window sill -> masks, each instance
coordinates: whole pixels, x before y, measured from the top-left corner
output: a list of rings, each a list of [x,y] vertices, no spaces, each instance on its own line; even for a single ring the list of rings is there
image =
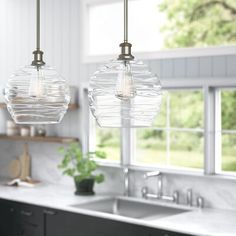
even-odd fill
[[[197,177],[208,179],[217,180],[236,181],[236,173],[231,172],[231,173],[224,172],[220,173],[212,174],[206,174],[201,170],[189,169],[173,168],[169,168],[159,167],[149,166],[129,165],[123,165],[117,162],[98,162],[99,167],[109,168],[113,168],[120,169],[124,168],[124,166],[129,168],[130,170],[135,171],[146,172],[159,170],[161,173],[169,175],[179,175],[191,177]]]

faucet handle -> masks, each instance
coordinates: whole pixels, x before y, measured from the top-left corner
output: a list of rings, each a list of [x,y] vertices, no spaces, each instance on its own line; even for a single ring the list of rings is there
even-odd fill
[[[177,204],[179,204],[179,193],[180,192],[176,191],[173,193],[173,201]]]
[[[123,173],[126,174],[130,173],[129,172],[129,167],[125,166],[123,169]]]
[[[197,198],[197,207],[200,208],[204,208],[204,198],[200,196],[198,197]]]
[[[161,172],[159,171],[152,171],[154,172],[149,172],[145,174],[144,175],[144,179],[146,179],[150,177],[154,177],[162,175],[161,174]]]
[[[129,196],[129,169],[126,165],[123,169],[124,181],[124,196]]]
[[[146,186],[141,189],[142,197],[146,199],[147,197],[148,192],[148,188]]]
[[[192,189],[188,189],[187,192],[186,196],[187,202],[187,204],[188,206],[192,206],[193,202],[192,204],[193,198],[193,193]]]

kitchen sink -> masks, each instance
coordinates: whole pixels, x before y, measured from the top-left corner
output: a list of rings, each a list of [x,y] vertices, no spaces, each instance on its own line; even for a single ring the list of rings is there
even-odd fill
[[[190,209],[186,209],[179,206],[167,206],[150,202],[143,200],[136,200],[127,198],[117,197],[112,197],[104,199],[82,204],[72,205],[72,207],[89,210],[117,215],[134,218],[141,219],[156,219],[190,211]]]

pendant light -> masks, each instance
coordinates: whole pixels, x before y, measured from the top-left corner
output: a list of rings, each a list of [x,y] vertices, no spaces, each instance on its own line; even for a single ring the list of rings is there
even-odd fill
[[[88,92],[90,109],[99,126],[104,127],[146,127],[151,126],[154,118],[160,110],[161,100],[162,96],[160,83],[157,77],[150,72],[145,64],[139,60],[135,60],[131,52],[132,45],[128,41],[128,0],[124,0],[124,41],[120,45],[121,49],[121,53],[116,60],[114,60],[100,67],[90,79],[89,86],[89,94]]]
[[[43,59],[43,52],[40,48],[40,0],[36,0],[36,20],[37,24],[36,29],[36,49],[33,53],[34,57],[32,64],[25,67],[15,72],[8,81],[7,85],[4,91],[6,104],[9,112],[16,124],[50,124],[59,123],[62,119],[67,110],[70,99],[69,92],[69,88],[64,79],[52,68],[46,65]]]

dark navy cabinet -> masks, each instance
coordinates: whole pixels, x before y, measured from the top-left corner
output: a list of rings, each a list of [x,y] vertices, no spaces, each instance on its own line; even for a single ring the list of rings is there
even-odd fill
[[[27,204],[20,203],[4,200],[0,200],[0,236],[187,236],[187,234],[183,234],[145,227],[127,223],[96,217],[52,209],[45,208]]]
[[[17,216],[16,211],[17,211],[16,207],[18,207],[13,203],[6,201],[1,201],[0,199],[0,235],[3,236],[17,236],[17,226],[16,228],[17,222]]]
[[[0,200],[0,235],[3,236],[44,236],[43,227],[43,215],[42,210],[40,207],[32,206],[27,204],[23,204],[10,201],[2,200]]]

